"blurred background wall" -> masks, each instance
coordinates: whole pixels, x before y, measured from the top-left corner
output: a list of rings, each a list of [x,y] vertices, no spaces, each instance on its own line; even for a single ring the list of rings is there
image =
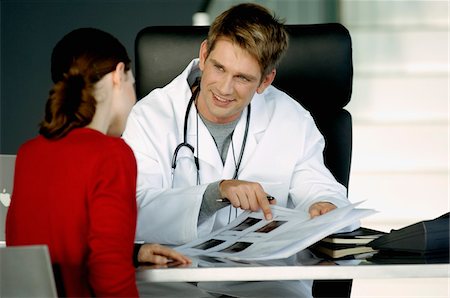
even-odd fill
[[[354,150],[352,167],[351,198],[355,200],[366,199],[381,213],[368,219],[364,222],[384,229],[398,228],[422,219],[431,219],[449,211],[448,141],[449,65],[449,1],[342,1],[341,10],[341,20],[349,29],[353,39],[355,74],[352,100],[348,107],[354,118]],[[380,227],[381,222],[387,227]]]
[[[95,27],[110,32],[122,41],[127,48],[130,55],[134,57],[134,39],[139,30],[147,26],[156,25],[188,25],[192,23],[192,16],[201,6],[201,0],[1,0],[1,45],[0,104],[0,154],[15,154],[19,146],[26,140],[37,134],[37,126],[44,114],[44,106],[51,86],[50,71],[50,57],[53,47],[60,38],[71,30],[81,27]]]

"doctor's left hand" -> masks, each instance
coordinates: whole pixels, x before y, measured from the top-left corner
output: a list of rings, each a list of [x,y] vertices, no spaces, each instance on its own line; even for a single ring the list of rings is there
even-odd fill
[[[252,182],[241,180],[223,180],[219,185],[219,189],[221,196],[228,199],[232,205],[236,208],[240,208],[244,210],[259,211],[257,210],[261,209],[264,215],[266,220],[271,220],[273,217],[270,207],[270,205],[276,204],[276,200],[274,199],[270,201],[267,198],[268,195],[260,184],[256,182]]]
[[[311,218],[324,214],[337,208],[336,207],[334,204],[327,202],[318,202],[313,204],[312,204],[309,209],[309,213]]]
[[[145,263],[150,262],[159,265],[164,265],[170,262],[174,261],[178,262],[182,264],[188,264],[192,261],[187,257],[172,249],[168,247],[157,244],[153,244],[145,243],[140,247],[137,258],[140,263]]]

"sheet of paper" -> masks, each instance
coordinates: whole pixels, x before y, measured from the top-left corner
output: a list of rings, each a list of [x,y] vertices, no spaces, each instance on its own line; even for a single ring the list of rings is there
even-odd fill
[[[225,227],[212,233],[207,237],[198,239],[174,249],[189,256],[204,256],[252,261],[278,259],[286,258],[310,246],[323,238],[376,212],[371,209],[359,209],[355,207],[361,203],[356,203],[336,209],[323,215],[311,219],[308,213],[302,211],[275,206],[271,206],[274,217],[269,221],[265,220],[262,212],[245,212]]]

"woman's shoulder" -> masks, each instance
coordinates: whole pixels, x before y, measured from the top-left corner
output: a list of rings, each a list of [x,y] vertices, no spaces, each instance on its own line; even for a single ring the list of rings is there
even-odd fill
[[[111,156],[116,157],[135,158],[131,149],[122,138],[110,136],[104,134],[96,130],[88,128],[78,128],[73,130],[61,140],[61,147],[69,147],[84,155],[111,157]]]
[[[137,171],[137,168],[135,156],[132,150],[126,142],[122,138],[118,137],[109,136],[99,132],[86,129],[80,133],[83,133],[84,140],[80,140],[83,145],[80,150],[87,159],[89,159],[92,165],[97,165],[98,168],[110,168],[112,172],[119,168],[131,170],[133,173]]]
[[[132,151],[128,144],[120,137],[109,136],[97,131],[89,129],[86,129],[86,134],[88,137],[88,142],[91,143],[91,148],[95,149],[95,148],[102,151],[106,154],[127,153],[132,153]]]

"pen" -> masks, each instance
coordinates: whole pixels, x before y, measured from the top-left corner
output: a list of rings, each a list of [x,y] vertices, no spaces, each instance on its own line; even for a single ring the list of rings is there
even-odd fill
[[[220,202],[229,203],[229,200],[226,198],[220,198],[216,200],[216,202]],[[274,200],[276,198],[272,197],[274,196],[268,195],[265,197],[270,201]]]

